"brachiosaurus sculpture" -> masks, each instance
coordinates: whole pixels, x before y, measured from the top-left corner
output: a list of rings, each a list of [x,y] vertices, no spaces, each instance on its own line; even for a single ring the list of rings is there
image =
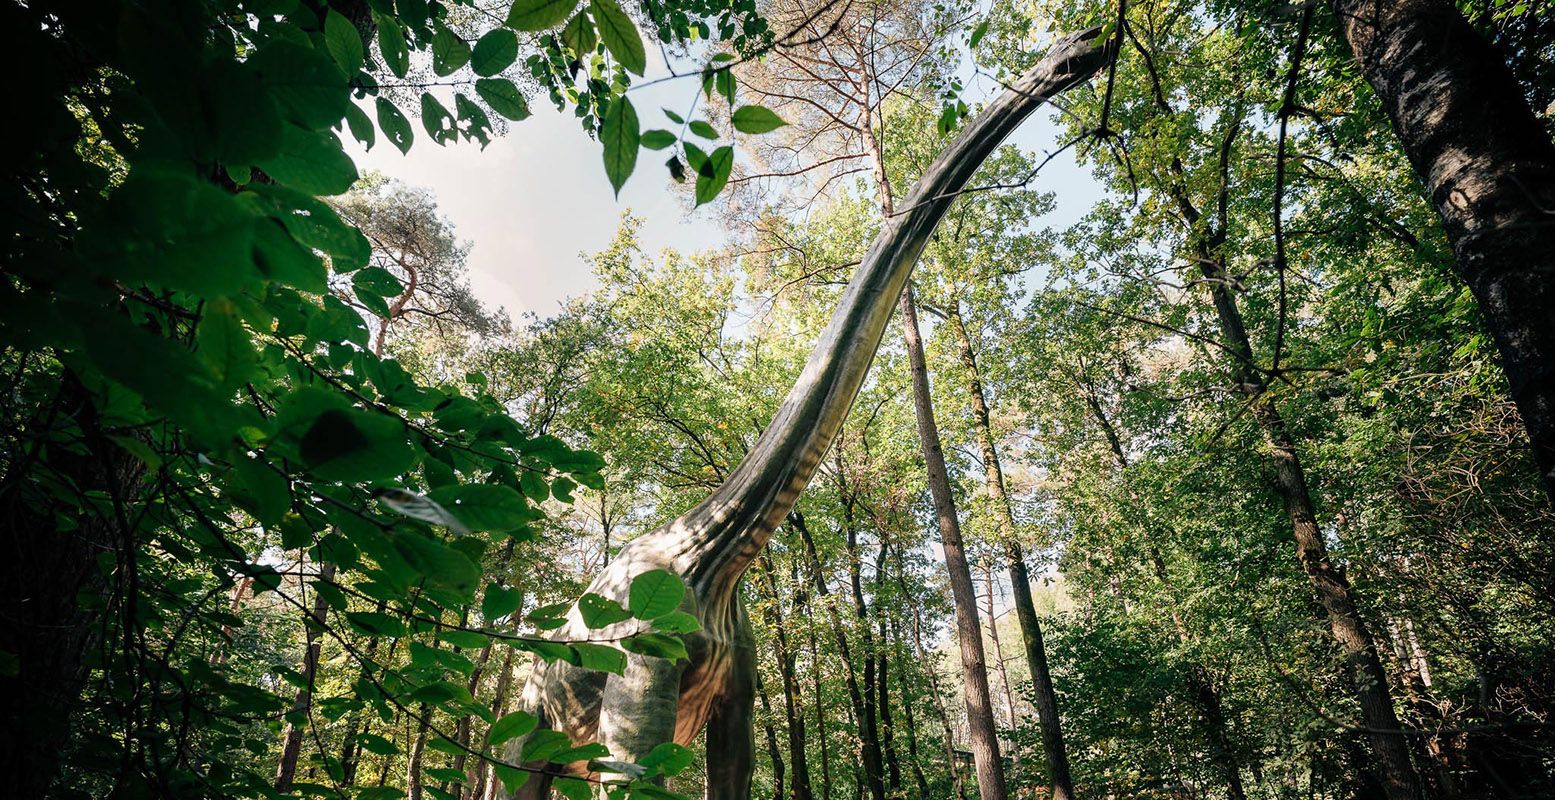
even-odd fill
[[[680,576],[688,588],[681,609],[699,619],[703,630],[686,638],[690,660],[675,661],[629,653],[623,675],[588,671],[563,662],[536,663],[519,706],[540,719],[540,726],[566,732],[575,743],[600,741],[617,761],[636,762],[664,741],[687,745],[707,725],[707,799],[744,800],[750,796],[754,749],[751,713],[756,665],[749,620],[736,588],[739,579],[795,504],[837,434],[859,390],[912,269],[939,220],[980,165],[1021,122],[1043,102],[1094,74],[1107,59],[1097,28],[1058,39],[1045,57],[969,123],[924,173],[896,215],[884,227],[849,284],[837,310],[771,424],[725,482],[707,500],[674,521],[629,543],[587,590],[625,604],[633,577],[660,568]],[[590,632],[576,608],[553,637],[560,640],[626,636],[635,630],[633,621]],[[540,800],[548,794],[551,774],[532,776],[515,796],[521,800]],[[504,751],[509,762],[520,759],[524,739],[516,739]],[[564,770],[579,777],[595,777],[581,761]]]

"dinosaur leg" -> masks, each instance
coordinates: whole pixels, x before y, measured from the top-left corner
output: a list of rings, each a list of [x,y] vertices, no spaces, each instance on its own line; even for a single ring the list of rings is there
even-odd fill
[[[610,749],[612,760],[637,763],[660,744],[673,741],[684,662],[629,653],[623,674],[610,676],[606,681],[600,708],[599,741]],[[603,780],[622,777],[611,773],[602,773]]]
[[[756,656],[753,636],[741,602],[735,645],[725,682],[724,694],[713,710],[706,727],[706,750],[707,782],[705,800],[749,800],[754,763],[753,705],[755,692]]]

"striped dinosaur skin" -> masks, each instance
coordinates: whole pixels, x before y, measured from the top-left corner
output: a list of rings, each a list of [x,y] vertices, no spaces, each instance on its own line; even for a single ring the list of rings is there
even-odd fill
[[[624,675],[590,672],[562,662],[536,662],[519,707],[539,717],[541,726],[566,732],[576,744],[597,740],[609,747],[615,760],[633,763],[667,740],[691,747],[698,732],[707,727],[708,800],[744,800],[749,797],[754,748],[751,719],[755,662],[750,623],[737,590],[740,578],[797,501],[838,432],[858,392],[915,263],[944,213],[982,163],[1031,112],[1056,94],[1093,76],[1108,59],[1097,28],[1059,39],[1039,63],[973,119],[931,165],[881,233],[853,277],[828,326],[771,424],[730,476],[707,500],[671,523],[628,544],[587,590],[626,604],[631,579],[652,569],[665,569],[681,576],[688,589],[681,608],[701,621],[702,630],[686,637],[690,660],[676,663],[629,653]],[[558,641],[621,637],[641,630],[645,623],[630,620],[603,630],[588,630],[576,608],[552,637]],[[540,800],[549,793],[550,774],[534,776],[512,798]],[[510,741],[504,754],[510,763],[519,759],[525,738]],[[561,771],[581,777],[603,778],[578,762]],[[544,763],[525,765],[539,771]]]

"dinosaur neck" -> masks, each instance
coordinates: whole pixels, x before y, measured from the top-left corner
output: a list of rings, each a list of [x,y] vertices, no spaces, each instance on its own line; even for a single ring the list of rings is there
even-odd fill
[[[935,160],[886,224],[852,278],[836,311],[775,417],[731,475],[706,501],[649,536],[671,557],[689,588],[705,601],[727,601],[739,579],[798,500],[836,436],[857,395],[910,273],[932,232],[960,190],[993,151],[1034,110],[1055,94],[1092,76],[1106,61],[1105,49],[1098,45],[1099,28],[1059,39],[1039,63],[976,116]]]

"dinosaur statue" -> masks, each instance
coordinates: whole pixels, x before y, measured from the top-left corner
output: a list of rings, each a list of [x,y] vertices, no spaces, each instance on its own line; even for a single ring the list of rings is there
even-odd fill
[[[670,523],[629,543],[587,590],[625,604],[633,577],[660,568],[680,576],[687,589],[681,609],[697,618],[703,629],[687,637],[689,660],[674,661],[628,653],[624,675],[588,671],[563,662],[537,662],[523,692],[519,707],[539,718],[541,726],[567,733],[575,743],[599,741],[621,762],[636,762],[664,741],[688,745],[706,725],[708,800],[749,799],[754,756],[752,705],[756,664],[750,624],[737,589],[738,581],[795,504],[837,434],[861,386],[912,269],[940,218],[982,163],[1027,116],[1049,98],[1091,77],[1107,60],[1107,50],[1095,29],[1059,38],[1044,58],[975,117],[926,171],[855,272],[829,324],[769,427],[724,483],[704,502]],[[510,798],[544,800],[553,776],[549,769],[592,779],[618,777],[590,772],[585,762],[559,768],[536,762],[524,766],[537,772]],[[576,607],[553,638],[560,640],[626,636],[635,630],[633,621],[590,632]],[[526,737],[510,741],[504,754],[511,763],[520,759]]]

